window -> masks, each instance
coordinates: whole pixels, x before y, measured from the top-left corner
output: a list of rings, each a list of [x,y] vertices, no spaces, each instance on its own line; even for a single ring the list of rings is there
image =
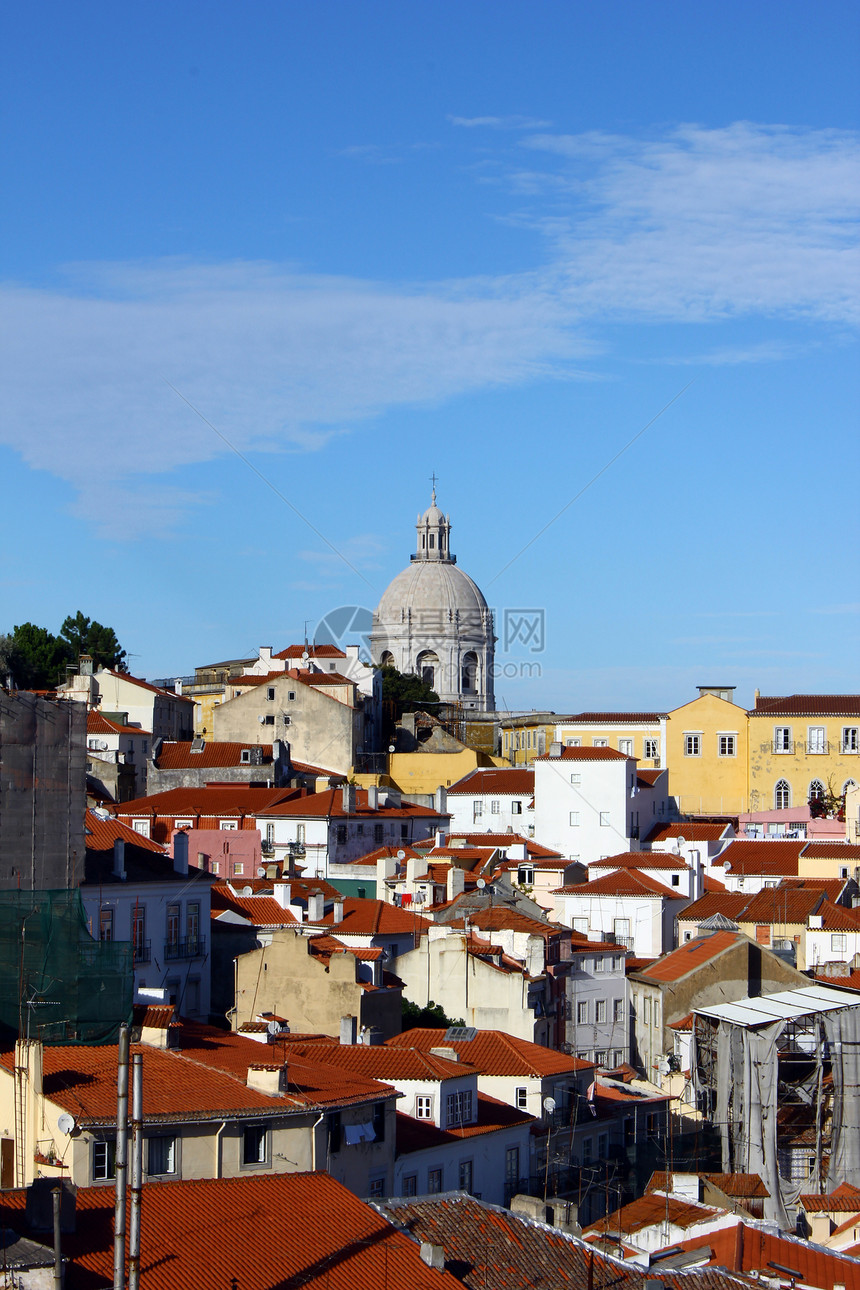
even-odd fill
[[[650,1025],[651,1021],[651,997],[646,995],[643,1001],[643,1020],[646,1025]]]
[[[517,882],[522,885],[531,885],[534,881],[534,870],[532,866],[526,865],[519,865],[517,872]]]
[[[266,692],[266,697],[268,701],[275,701],[276,691],[274,686],[268,686]]]
[[[718,734],[718,757],[735,757],[737,750],[737,736],[734,734]]]
[[[820,780],[816,779],[810,783],[808,795],[808,800],[810,801],[823,799],[825,795],[825,786]]]
[[[415,1100],[415,1115],[417,1119],[433,1119],[432,1096],[417,1096]]]
[[[447,1126],[469,1124],[472,1120],[472,1091],[468,1089],[449,1094],[446,1101],[447,1109],[447,1115],[446,1120]]]
[[[589,922],[587,917],[574,917],[572,920],[572,930],[581,934],[587,935],[589,928]]]
[[[506,1149],[505,1164],[505,1174],[506,1190],[510,1191],[518,1185],[519,1181],[519,1147],[511,1147]]]
[[[93,1145],[93,1159],[92,1174],[94,1181],[106,1180],[115,1178],[115,1140],[95,1141]]]
[[[593,1138],[584,1138],[582,1144],[582,1161],[584,1166],[585,1166],[591,1163],[593,1156]]]
[[[515,1104],[518,1110],[528,1110],[528,1091],[527,1086],[517,1086],[515,1090]]]
[[[428,1194],[434,1194],[441,1193],[442,1189],[443,1172],[441,1168],[428,1170]]]
[[[477,820],[481,818],[483,814],[483,803],[479,800],[475,800],[473,804],[473,820]]]
[[[680,886],[680,874],[671,874],[671,884],[674,888]]]
[[[847,934],[831,934],[831,953],[845,954],[847,950]]]
[[[643,757],[646,759],[659,760],[660,755],[659,750],[659,740],[646,738],[643,742]]]
[[[327,1122],[328,1150],[330,1154],[334,1154],[340,1151],[342,1144],[342,1121],[340,1112],[333,1112],[328,1115]]]
[[[522,802],[517,800],[512,801],[511,808],[511,815],[518,815],[522,813]]]
[[[566,738],[564,742],[566,747],[581,747],[581,738],[576,737],[574,738]]]
[[[596,1024],[606,1024],[607,1014],[606,1000],[602,999],[597,999],[595,1006],[595,1020]]]
[[[346,825],[338,825],[336,828],[336,841],[338,845],[345,845],[347,840],[347,829]]]
[[[595,1055],[595,1062],[597,1066],[605,1069],[607,1065],[607,1050],[596,1050]]]
[[[264,714],[263,724],[268,725],[275,725],[275,718],[274,714]]]
[[[595,973],[603,973],[606,969],[606,960],[604,956],[598,955],[595,957],[594,968]]]
[[[306,838],[306,826],[301,823],[296,825],[296,841],[299,846],[304,846]]]
[[[771,942],[771,929],[770,925],[756,925],[755,930],[755,938],[757,943],[766,946],[770,946]]]
[[[608,747],[609,740],[605,738],[593,738],[593,747]]]
[[[147,819],[136,819],[132,821],[132,827],[133,831],[144,837],[149,838],[150,836],[150,821]]]
[[[405,1175],[403,1181],[403,1192],[404,1196],[417,1196],[417,1174]]]
[[[238,820],[221,820],[219,826],[221,830],[230,831],[238,831]]]
[[[613,1063],[616,1068],[622,1063],[623,1059],[623,1050],[613,1050]]]
[[[588,1021],[588,1001],[579,1001],[577,1004],[577,1024],[586,1024]]]
[[[775,727],[773,741],[773,753],[789,753],[793,751],[792,734],[791,727]]]
[[[378,823],[373,825],[373,835],[375,843],[380,843],[383,841],[384,831],[384,827],[382,823]]]
[[[296,697],[296,691],[288,691],[287,697],[288,701],[295,701]]]
[[[132,938],[135,961],[140,961],[145,953],[146,937],[145,912],[145,906],[136,903],[132,916]]]
[[[825,754],[827,751],[826,734],[826,728],[819,726],[809,726],[807,733],[807,754]]]
[[[619,956],[613,956],[613,971],[617,972],[621,972],[623,969],[623,959]]]
[[[625,919],[617,918],[613,920],[613,929],[616,941],[626,944],[630,937],[630,919]]]
[[[363,836],[364,831],[364,827],[363,823],[358,823],[356,827],[356,832],[357,836]]]
[[[186,937],[188,944],[189,953],[194,952],[199,948],[200,928],[200,905],[196,902],[190,902],[186,908]]]
[[[774,805],[775,809],[785,809],[791,806],[791,791],[790,786],[786,780],[782,779],[776,783],[774,790]]]
[[[613,1000],[613,1022],[620,1023],[624,1021],[624,1004],[622,999],[617,998]]]
[[[842,753],[857,753],[860,749],[860,727],[842,727]]]
[[[690,757],[699,757],[701,754],[701,733],[684,733],[684,755]]]
[[[499,800],[492,800],[490,806],[491,810],[491,814],[500,814],[500,805]]]
[[[385,1196],[386,1174],[370,1179],[368,1195],[371,1198],[381,1198]]]
[[[571,811],[569,817],[569,823],[571,827],[578,827],[580,822],[580,813],[577,811]]]
[[[601,811],[599,814],[599,822],[601,827],[610,827],[610,812],[606,811]]]
[[[618,742],[619,752],[632,758],[634,742],[632,738],[621,738]]]
[[[577,787],[581,785],[581,773],[572,773],[570,776],[570,781],[571,785]]]
[[[233,866],[233,876],[242,876],[244,871],[244,866],[243,862],[239,861],[234,861]]]
[[[372,1122],[376,1141],[381,1142],[385,1140],[385,1116],[386,1106],[384,1100],[374,1104]]]
[[[608,1133],[600,1133],[597,1140],[598,1146],[598,1159],[605,1160],[608,1158]]]
[[[169,949],[175,950],[178,946],[180,937],[180,905],[177,903],[171,903],[167,905],[166,916],[167,944]]]
[[[267,1163],[268,1139],[267,1128],[263,1125],[247,1125],[243,1131],[243,1140],[242,1161],[243,1165],[249,1166]]]
[[[473,1162],[470,1160],[459,1162],[458,1175],[458,1190],[471,1194],[473,1186]]]
[[[160,1135],[149,1138],[147,1144],[147,1173],[152,1176],[161,1175],[171,1175],[176,1173],[177,1139],[171,1135]]]
[[[109,942],[113,940],[113,910],[111,907],[100,907],[99,918],[99,941]]]

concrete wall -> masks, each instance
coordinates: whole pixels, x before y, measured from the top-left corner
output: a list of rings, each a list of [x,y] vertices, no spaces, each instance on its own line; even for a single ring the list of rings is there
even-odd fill
[[[228,687],[224,700],[213,712],[214,735],[215,741],[240,742],[249,745],[271,743],[276,739],[288,741],[293,759],[344,774],[349,772],[354,763],[363,723],[361,710],[284,674],[252,687]],[[266,698],[270,690],[274,690],[274,699]]]
[[[0,689],[0,889],[42,890],[68,888],[76,885],[84,870],[84,840],[86,740],[86,710],[84,704],[50,701],[28,692],[8,694]]]

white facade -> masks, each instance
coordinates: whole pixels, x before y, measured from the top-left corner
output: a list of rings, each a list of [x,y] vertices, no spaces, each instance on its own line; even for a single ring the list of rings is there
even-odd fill
[[[104,714],[126,714],[126,724],[139,727],[154,739],[159,737],[165,740],[187,740],[193,737],[194,704],[191,699],[156,687],[130,675],[102,668],[92,672],[92,662],[81,659],[81,674],[71,677],[65,686],[58,687],[58,696],[87,703],[88,707]]]
[[[638,848],[639,817],[641,806],[647,801],[650,812],[650,796],[642,794],[637,781],[636,760],[610,749],[567,748],[554,745],[549,755],[535,759],[535,786],[534,837],[539,844],[557,850],[563,855],[587,865],[601,858]]]
[[[534,832],[534,810],[531,793],[467,792],[453,791],[449,789],[447,799],[451,817],[450,831],[511,832],[532,837]]]
[[[660,895],[639,894],[634,896],[610,895],[591,891],[586,883],[581,888],[567,888],[556,893],[554,917],[560,922],[579,931],[615,939],[617,943],[625,945],[636,957],[656,958],[674,947],[674,921],[679,909],[683,909],[686,904]]]
[[[494,711],[494,628],[492,612],[478,586],[456,564],[456,558],[450,551],[450,520],[436,505],[435,487],[430,508],[418,518],[416,550],[409,565],[387,586],[374,615],[371,639],[374,664],[395,666],[401,673],[418,675],[429,684],[443,703],[461,703],[463,707],[481,711]]]

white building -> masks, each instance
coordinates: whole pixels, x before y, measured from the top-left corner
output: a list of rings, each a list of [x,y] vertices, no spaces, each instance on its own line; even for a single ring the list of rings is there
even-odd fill
[[[659,771],[637,772],[636,759],[608,747],[566,747],[554,742],[549,753],[534,762],[535,792],[534,836],[538,842],[586,865],[603,857],[638,848],[641,833],[669,815],[667,773]]]
[[[534,828],[534,772],[526,769],[502,768],[480,768],[473,771],[447,790],[448,804],[451,814],[451,832],[470,830],[504,833],[531,834]]]
[[[153,738],[172,740],[192,739],[193,733],[194,705],[192,700],[174,692],[162,689],[128,674],[99,667],[94,672],[92,658],[81,656],[78,674],[70,677],[65,685],[57,688],[58,697],[86,703],[89,709],[96,709],[110,720],[139,728]]]
[[[674,919],[689,903],[688,899],[635,869],[623,869],[605,875],[586,884],[561,887],[555,893],[555,918],[580,933],[614,941],[632,951],[636,957],[656,958],[674,947]]]
[[[443,703],[461,703],[463,707],[483,711],[494,711],[494,628],[492,612],[476,583],[458,567],[450,549],[450,519],[437,507],[434,487],[431,505],[417,521],[417,545],[409,566],[394,578],[384,593],[374,615],[371,639],[373,660],[378,666],[395,666],[401,673],[417,675],[434,689]]]

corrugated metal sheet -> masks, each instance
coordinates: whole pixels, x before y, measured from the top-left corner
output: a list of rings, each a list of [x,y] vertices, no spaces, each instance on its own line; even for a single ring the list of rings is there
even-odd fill
[[[763,997],[749,998],[735,1002],[695,1010],[696,1014],[742,1026],[754,1026],[768,1024],[775,1021],[796,1018],[815,1013],[833,1011],[843,1008],[860,1006],[860,999],[854,1000],[844,992],[817,985],[788,991],[777,992]]]

